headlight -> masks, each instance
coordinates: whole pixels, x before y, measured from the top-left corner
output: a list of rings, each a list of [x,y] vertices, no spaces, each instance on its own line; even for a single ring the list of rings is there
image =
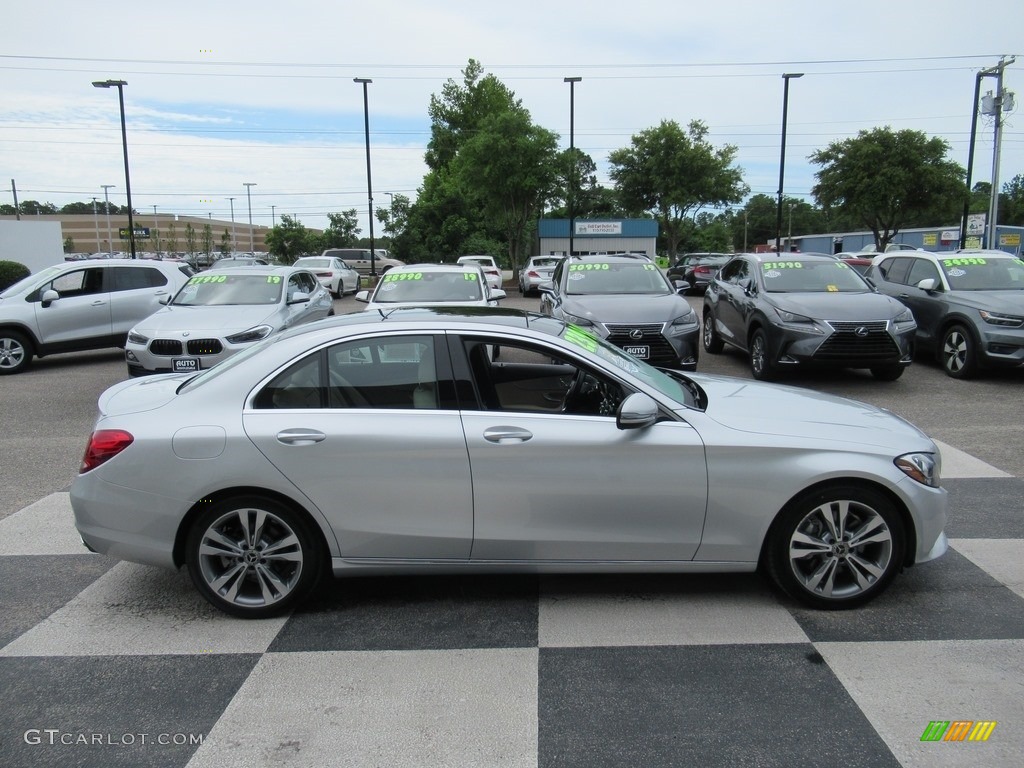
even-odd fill
[[[236,344],[251,343],[265,338],[273,332],[273,327],[268,325],[261,325],[231,336],[226,337],[226,341],[232,344]]]
[[[564,318],[566,322],[585,327],[593,327],[594,323],[586,318],[568,313],[564,313]]]
[[[932,487],[939,487],[940,479],[940,462],[937,455],[928,453],[912,453],[897,457],[894,461],[895,465],[909,477],[922,484]]]
[[[133,329],[127,334],[127,341],[130,343],[145,346],[150,339]]]
[[[695,311],[691,308],[688,313],[673,320],[669,327],[669,331],[670,335],[680,335],[690,331],[699,323]]]
[[[981,310],[980,314],[983,320],[987,323],[1004,327],[1020,327],[1024,322],[1024,318]]]
[[[797,327],[801,332],[816,333],[821,334],[825,332],[819,327],[814,319],[808,317],[783,310],[777,307],[772,307],[784,324]]]
[[[909,309],[906,309],[898,315],[893,322],[898,325],[914,323],[915,321],[913,314]]]

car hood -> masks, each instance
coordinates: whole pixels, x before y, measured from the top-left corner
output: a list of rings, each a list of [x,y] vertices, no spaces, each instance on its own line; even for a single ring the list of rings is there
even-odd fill
[[[101,394],[98,401],[100,416],[117,416],[154,410],[163,406],[174,399],[180,385],[195,373],[160,375],[136,379],[128,379],[110,387]]]
[[[674,293],[656,295],[642,294],[626,294],[571,296],[566,296],[563,305],[563,311],[585,318],[594,322],[615,324],[669,322],[688,313],[691,307],[684,298]]]
[[[975,291],[961,290],[950,291],[947,295],[950,302],[980,310],[985,310],[1005,314],[1020,316],[1024,315],[1024,290],[1018,289],[1004,290]]]
[[[865,403],[807,389],[723,376],[693,374],[692,378],[708,392],[707,416],[723,426],[742,432],[767,435],[773,438],[818,439],[841,443],[867,445],[902,453],[918,450],[935,451],[934,445],[924,432],[909,422],[884,409]]]
[[[184,306],[166,306],[136,325],[135,330],[145,336],[166,335],[177,336],[184,332],[194,335],[210,335],[221,336],[242,331],[263,324],[276,325],[280,305],[273,305],[237,305],[192,307]]]
[[[856,293],[838,293],[818,292],[796,293],[777,293],[767,294],[767,301],[778,308],[788,312],[817,319],[843,321],[853,321],[888,320],[896,317],[906,310],[905,306],[892,297],[877,293],[865,291]]]

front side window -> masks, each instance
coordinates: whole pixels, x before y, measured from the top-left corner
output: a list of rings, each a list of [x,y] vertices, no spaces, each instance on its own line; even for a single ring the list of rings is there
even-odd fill
[[[907,279],[908,284],[912,286],[917,286],[922,280],[929,279],[934,279],[937,285],[941,285],[937,268],[932,262],[926,259],[915,258]]]
[[[105,292],[104,279],[104,267],[94,267],[85,269],[68,272],[41,286],[36,293],[39,297],[48,290],[54,290],[63,298],[92,295]]]

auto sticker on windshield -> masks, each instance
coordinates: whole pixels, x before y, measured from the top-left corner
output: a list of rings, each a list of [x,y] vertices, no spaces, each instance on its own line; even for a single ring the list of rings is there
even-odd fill
[[[569,272],[606,271],[610,269],[609,263],[588,263],[582,264],[573,264],[568,267]]]
[[[590,352],[597,352],[598,345],[595,337],[580,327],[569,323],[564,334],[564,339]]]
[[[423,279],[423,273],[419,272],[414,273],[410,272],[404,272],[399,274],[389,273],[382,278],[382,282],[387,283],[421,280]]]
[[[773,269],[765,272],[764,277],[768,279],[772,279],[780,277],[782,273],[778,271]]]
[[[833,284],[830,284],[826,286],[826,291],[829,292],[839,292],[839,287]]]
[[[766,262],[762,263],[762,268],[765,270],[792,269],[802,269],[804,266],[802,262],[786,261],[781,261],[777,262]]]

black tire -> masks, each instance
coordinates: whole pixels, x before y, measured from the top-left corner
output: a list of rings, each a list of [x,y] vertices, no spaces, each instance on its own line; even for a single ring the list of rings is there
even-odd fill
[[[886,366],[871,368],[870,371],[873,377],[879,381],[890,382],[895,381],[901,377],[905,369],[905,366],[895,365],[897,366]]]
[[[749,351],[752,376],[759,381],[771,381],[775,379],[777,374],[775,363],[771,360],[767,336],[763,329],[757,328],[751,337]]]
[[[717,354],[722,351],[724,344],[714,327],[714,320],[711,312],[705,312],[703,317],[702,338],[703,349],[707,352],[713,354]]]
[[[0,375],[9,375],[19,373],[28,368],[31,363],[33,355],[33,347],[28,338],[16,331],[0,330]]]
[[[973,377],[977,371],[976,345],[970,332],[964,325],[956,324],[946,329],[942,336],[939,352],[939,361],[947,375],[956,379],[968,379]]]
[[[884,591],[903,565],[905,540],[902,518],[891,501],[877,490],[850,485],[837,485],[821,489],[797,499],[781,512],[773,524],[767,537],[762,562],[770,578],[787,594],[810,607],[829,610],[853,608],[865,604]]]
[[[323,566],[323,554],[319,539],[314,535],[306,518],[291,508],[274,500],[257,496],[244,496],[217,502],[199,515],[188,532],[185,553],[187,567],[194,584],[206,600],[224,612],[243,618],[266,618],[287,612],[309,592],[318,580]],[[276,556],[267,557],[269,551]]]

